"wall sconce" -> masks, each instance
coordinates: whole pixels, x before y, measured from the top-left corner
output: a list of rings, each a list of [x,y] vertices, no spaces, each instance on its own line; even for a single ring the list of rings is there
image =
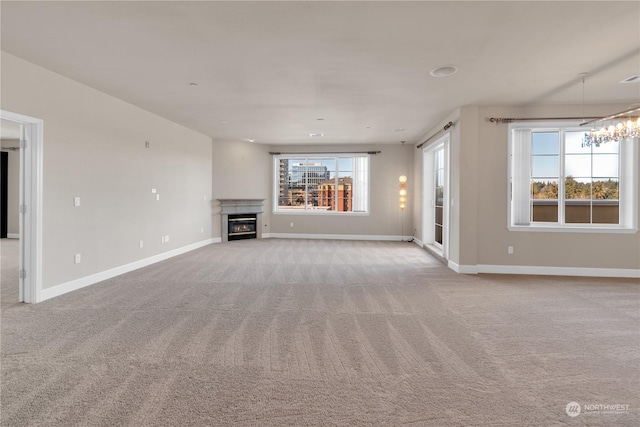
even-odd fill
[[[407,178],[404,174],[399,177],[399,183],[400,181],[399,188],[399,205],[401,210],[404,210],[406,207],[406,201],[407,191],[406,186]]]

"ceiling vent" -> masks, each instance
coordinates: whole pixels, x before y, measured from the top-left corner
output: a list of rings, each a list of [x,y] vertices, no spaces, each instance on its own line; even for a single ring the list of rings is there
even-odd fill
[[[635,83],[640,82],[640,75],[633,75],[619,82],[620,83]]]

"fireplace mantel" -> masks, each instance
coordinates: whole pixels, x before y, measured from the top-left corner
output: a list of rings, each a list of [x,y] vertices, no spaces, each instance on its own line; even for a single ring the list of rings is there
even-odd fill
[[[265,199],[217,199],[220,203],[221,209],[221,214],[252,213],[264,213],[264,203]]]
[[[256,235],[258,239],[262,238],[262,214],[264,211],[264,203],[265,199],[218,199],[221,207],[221,225],[222,229],[221,238],[222,242],[227,242],[229,237],[228,234],[228,225],[229,215],[240,214],[256,214],[257,218]]]

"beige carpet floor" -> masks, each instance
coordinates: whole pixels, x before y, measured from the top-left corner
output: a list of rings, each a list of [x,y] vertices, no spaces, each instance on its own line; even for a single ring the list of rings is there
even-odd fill
[[[7,299],[18,295],[7,287],[3,268],[1,328],[1,426],[343,426],[638,426],[640,422],[640,287],[639,280],[455,274],[411,243],[264,239],[213,245],[36,305],[23,305]],[[566,415],[566,405],[573,400],[581,405],[582,413],[575,418]],[[623,405],[616,408],[592,405]]]

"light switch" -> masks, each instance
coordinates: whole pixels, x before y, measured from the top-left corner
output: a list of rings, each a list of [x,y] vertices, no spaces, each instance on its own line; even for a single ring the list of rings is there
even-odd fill
[[[81,202],[80,201],[80,197],[74,197],[74,207],[76,207],[80,206]]]
[[[74,260],[75,264],[77,264],[81,263],[81,254],[75,254]]]
[[[156,200],[159,201],[160,199],[160,195],[158,194],[156,194]]]

